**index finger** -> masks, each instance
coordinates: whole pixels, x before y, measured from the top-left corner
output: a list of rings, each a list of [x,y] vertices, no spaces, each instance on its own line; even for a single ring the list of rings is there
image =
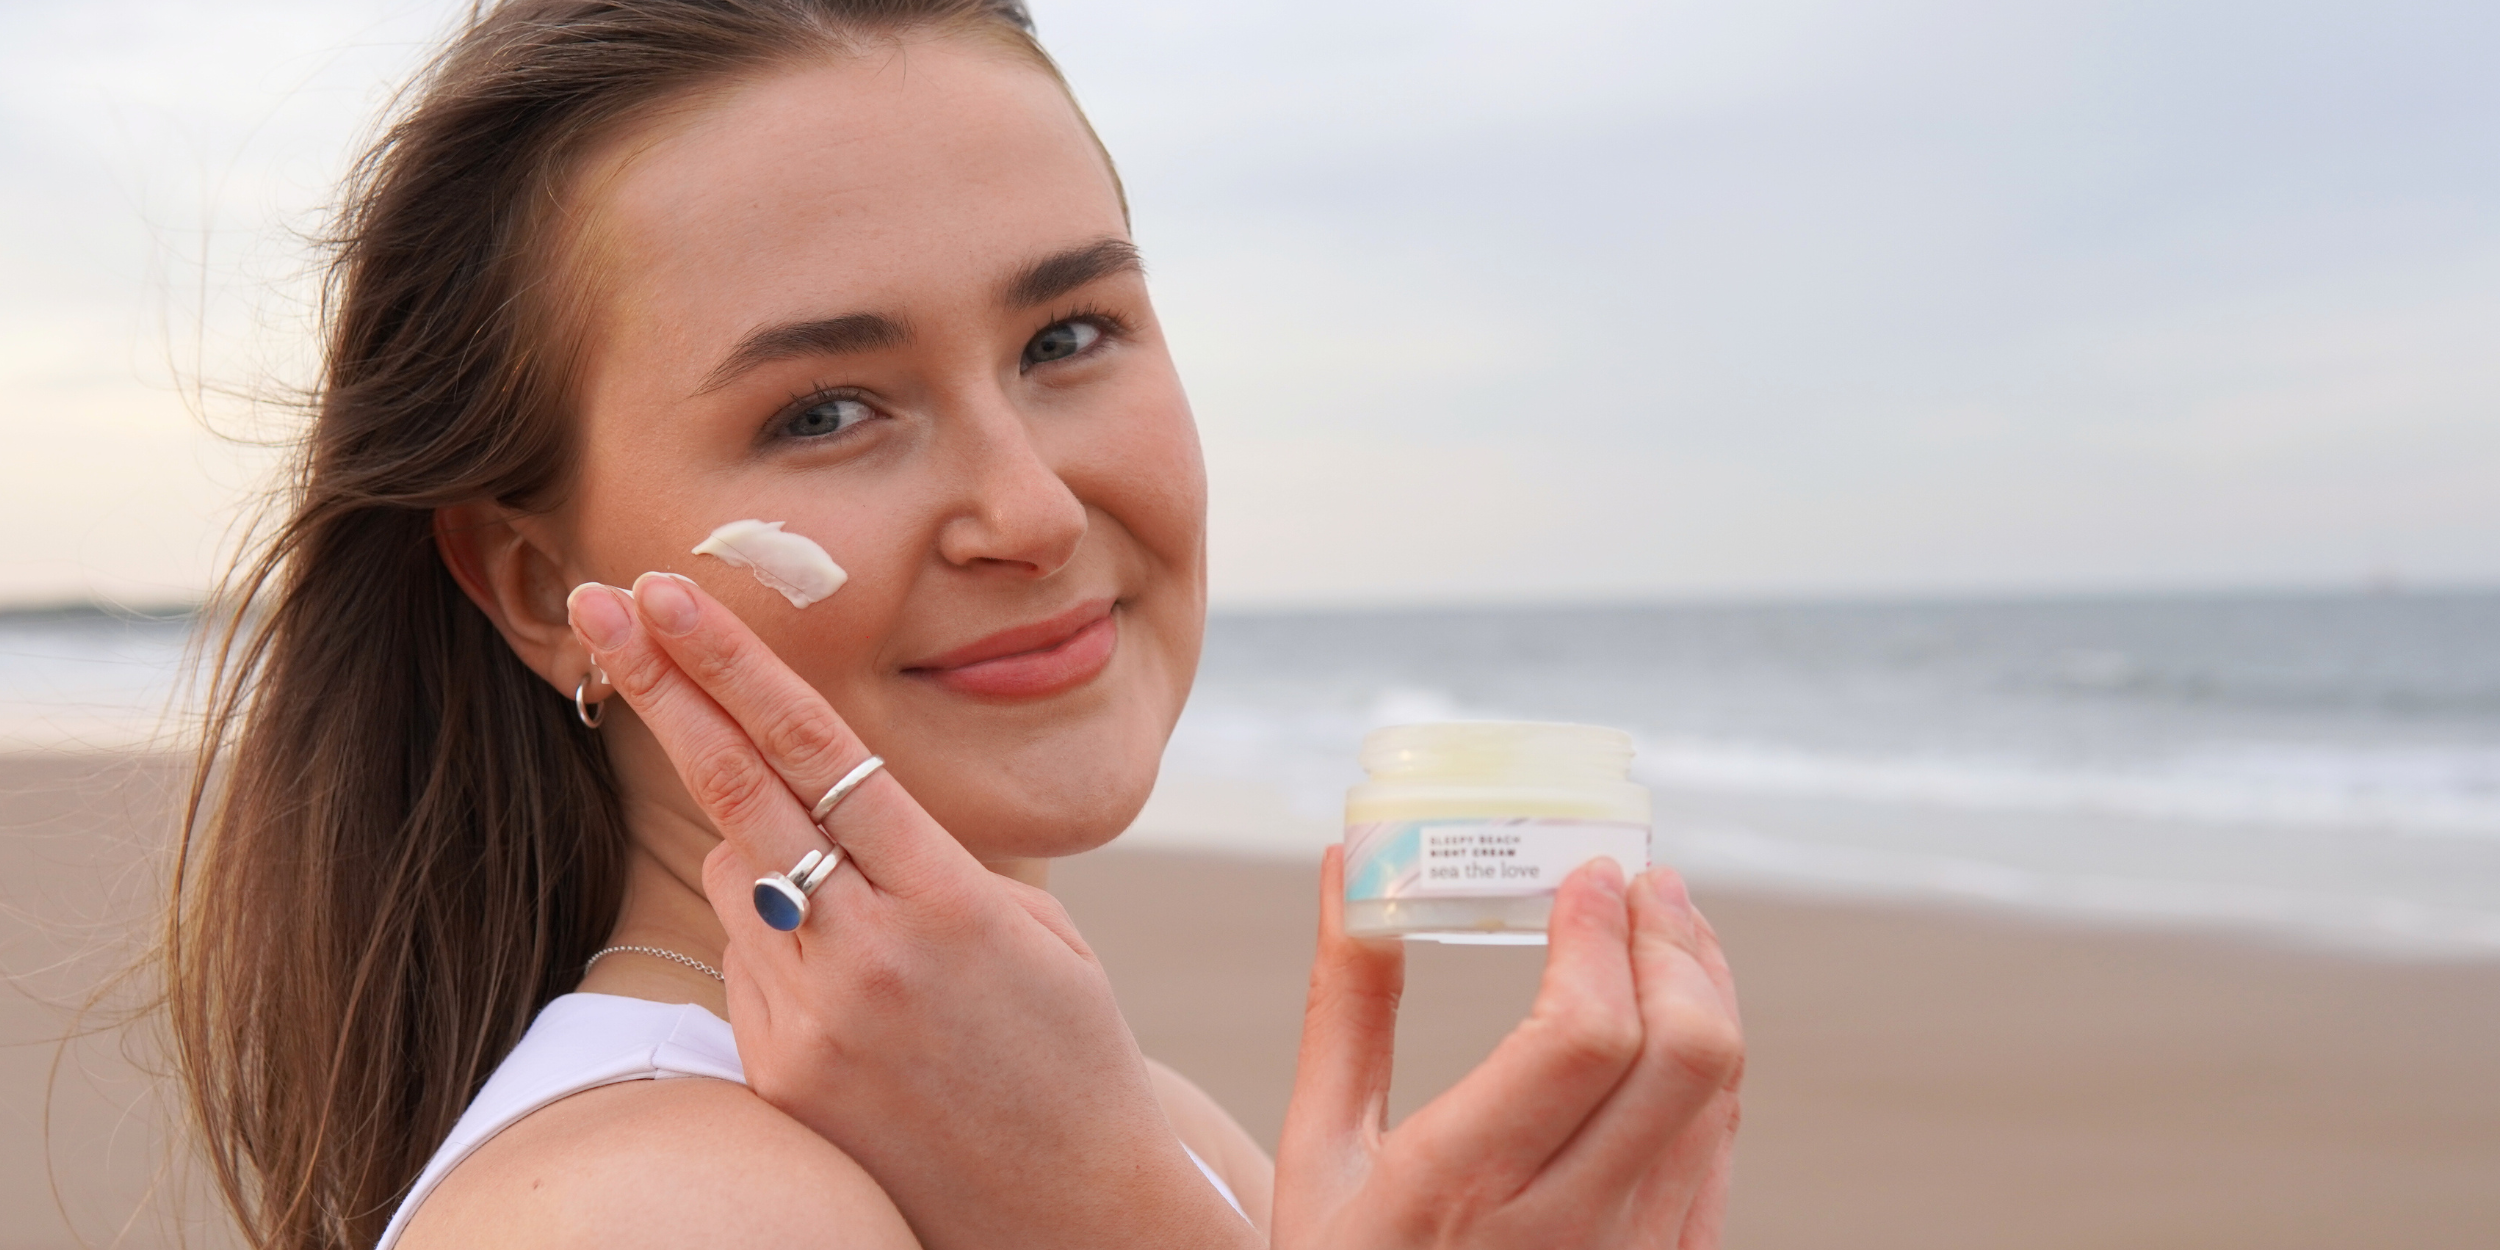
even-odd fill
[[[1624,878],[1613,860],[1601,856],[1568,876],[1555,894],[1547,966],[1531,1012],[1476,1069],[1400,1125],[1392,1134],[1393,1147],[1417,1151],[1426,1170],[1450,1183],[1508,1197],[1524,1189],[1579,1130],[1630,1069],[1641,1046],[1641,1027],[1629,951],[1629,919]]]
[[[1734,1011],[1733,986],[1711,972],[1716,940],[1705,933],[1678,873],[1661,866],[1640,874],[1628,889],[1633,926],[1631,957],[1642,1027],[1642,1050],[1632,1069],[1539,1180],[1569,1193],[1617,1193],[1633,1189],[1645,1176],[1661,1181],[1659,1200],[1672,1204],[1688,1199],[1702,1184],[1701,1161],[1677,1156],[1674,1143],[1695,1141],[1716,1152],[1715,1138],[1687,1130],[1731,1097],[1741,1077],[1744,1051],[1742,1032]]]

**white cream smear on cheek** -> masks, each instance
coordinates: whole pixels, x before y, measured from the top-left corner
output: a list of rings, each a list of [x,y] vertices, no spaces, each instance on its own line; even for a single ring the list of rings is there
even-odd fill
[[[758,581],[786,597],[794,607],[802,609],[835,593],[847,582],[847,574],[817,543],[802,535],[784,532],[784,523],[747,519],[721,525],[692,549],[693,554],[713,556],[735,566],[749,568]]]

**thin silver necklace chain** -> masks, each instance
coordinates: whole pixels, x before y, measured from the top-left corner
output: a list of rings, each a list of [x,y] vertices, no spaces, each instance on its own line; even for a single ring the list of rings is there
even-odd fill
[[[707,964],[680,953],[656,947],[637,945],[618,945],[604,948],[594,953],[583,967],[586,976],[599,960],[610,954],[624,952],[643,954],[669,960],[697,970],[718,982],[726,983],[723,973]]]

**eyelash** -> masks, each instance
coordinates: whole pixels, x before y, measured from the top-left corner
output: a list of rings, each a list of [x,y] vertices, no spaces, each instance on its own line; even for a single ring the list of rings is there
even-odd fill
[[[1102,332],[1102,342],[1125,342],[1131,335],[1131,324],[1118,314],[1098,305],[1089,303],[1079,305],[1054,315],[1042,326],[1043,330],[1069,322],[1082,322],[1091,323]],[[1085,354],[1090,355],[1101,347],[1099,342],[1094,348],[1089,348]]]
[[[1129,323],[1120,315],[1098,305],[1083,304],[1052,316],[1042,329],[1072,321],[1090,321],[1104,329],[1107,335],[1126,335],[1130,329]]]

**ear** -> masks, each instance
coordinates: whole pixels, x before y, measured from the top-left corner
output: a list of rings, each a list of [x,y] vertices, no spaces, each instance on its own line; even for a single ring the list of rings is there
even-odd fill
[[[573,586],[564,561],[551,549],[543,520],[488,501],[436,509],[432,531],[440,557],[465,593],[493,623],[517,657],[562,694],[569,696],[594,665],[569,625],[567,598]],[[604,682],[593,679],[587,697],[602,698],[607,692]]]

